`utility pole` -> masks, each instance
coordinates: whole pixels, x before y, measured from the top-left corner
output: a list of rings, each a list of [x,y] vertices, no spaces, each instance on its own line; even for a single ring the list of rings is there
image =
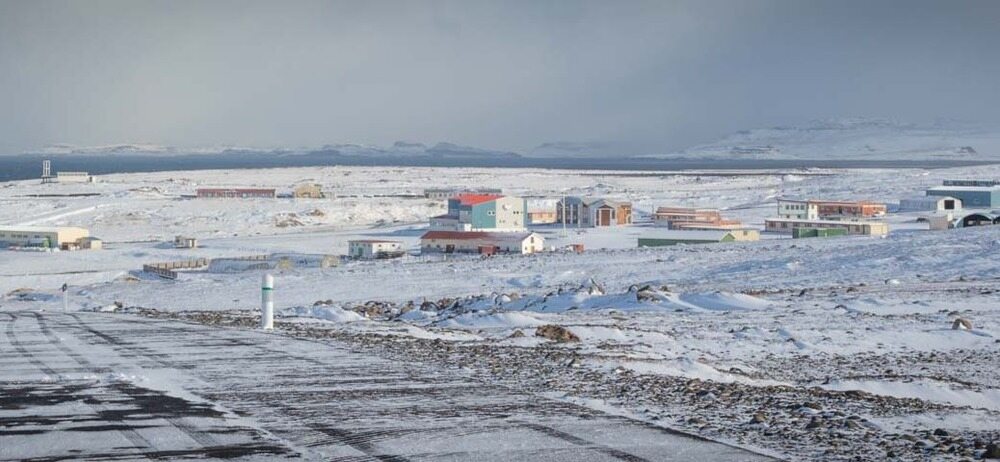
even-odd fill
[[[562,223],[563,227],[562,234],[561,238],[567,238],[567,232],[566,227],[567,229],[566,218],[566,211],[567,205],[565,192],[562,197],[561,203],[562,215]]]

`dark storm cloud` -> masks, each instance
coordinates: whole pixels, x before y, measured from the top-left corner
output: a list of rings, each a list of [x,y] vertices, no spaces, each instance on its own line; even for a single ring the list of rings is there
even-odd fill
[[[613,142],[640,151],[665,151],[708,140],[733,130],[827,117],[874,116],[920,122],[940,117],[999,123],[997,90],[1000,2],[887,1],[495,2],[12,1],[0,0],[0,151],[17,151],[55,142],[90,144],[139,141],[186,146],[223,144],[299,146],[338,142],[387,143],[400,139],[430,142],[442,140],[519,151],[552,140]]]

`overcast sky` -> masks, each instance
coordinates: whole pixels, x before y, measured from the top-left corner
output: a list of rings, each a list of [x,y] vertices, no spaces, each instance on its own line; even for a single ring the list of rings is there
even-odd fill
[[[638,152],[663,152],[714,139],[735,130],[835,117],[885,117],[919,123],[943,117],[1000,124],[1000,1],[848,1],[764,0],[623,2],[619,1],[434,2],[322,1],[0,1],[0,152],[10,153],[61,142],[85,145],[136,142],[176,145],[314,146],[343,142],[387,144],[399,139],[429,143],[440,141],[519,151],[550,141],[613,142]]]

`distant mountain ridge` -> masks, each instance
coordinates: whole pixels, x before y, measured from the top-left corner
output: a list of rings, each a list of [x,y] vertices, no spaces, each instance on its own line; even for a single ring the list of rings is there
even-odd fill
[[[887,119],[857,118],[819,120],[796,126],[783,126],[738,131],[713,142],[690,147],[676,152],[648,153],[629,147],[628,143],[604,142],[555,141],[543,143],[522,153],[466,146],[445,142],[429,145],[417,142],[398,141],[388,146],[357,144],[330,144],[319,147],[277,148],[242,147],[229,145],[209,147],[183,148],[144,143],[117,144],[98,146],[52,145],[26,154],[58,155],[63,154],[95,155],[100,154],[166,155],[255,153],[260,154],[387,158],[491,158],[502,159],[531,158],[570,159],[655,158],[778,160],[957,160],[1000,160],[1000,129],[988,128],[943,122],[927,125],[902,123]]]
[[[54,144],[24,154],[66,155],[127,154],[148,155],[223,154],[252,153],[271,153],[279,155],[309,155],[396,157],[402,156],[449,157],[475,157],[516,158],[522,155],[512,152],[484,149],[443,142],[429,147],[421,143],[413,143],[398,141],[389,147],[355,144],[335,144],[325,145],[319,148],[260,148],[229,146],[186,148],[141,143],[92,146],[79,146],[67,144]]]

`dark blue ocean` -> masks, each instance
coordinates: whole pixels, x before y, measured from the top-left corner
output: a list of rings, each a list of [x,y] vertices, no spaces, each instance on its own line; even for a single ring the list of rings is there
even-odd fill
[[[400,157],[367,157],[332,155],[327,153],[286,155],[270,153],[226,153],[222,154],[172,155],[168,156],[107,154],[103,155],[0,155],[0,182],[40,178],[42,159],[52,159],[52,171],[85,171],[96,174],[216,169],[238,169],[325,166],[359,166],[521,168],[619,170],[657,171],[664,170],[747,169],[840,168],[940,168],[989,164],[998,162],[952,161],[861,161],[728,159],[724,160],[620,158],[616,159],[545,158],[507,157],[496,158],[478,157],[436,157],[430,156]]]

